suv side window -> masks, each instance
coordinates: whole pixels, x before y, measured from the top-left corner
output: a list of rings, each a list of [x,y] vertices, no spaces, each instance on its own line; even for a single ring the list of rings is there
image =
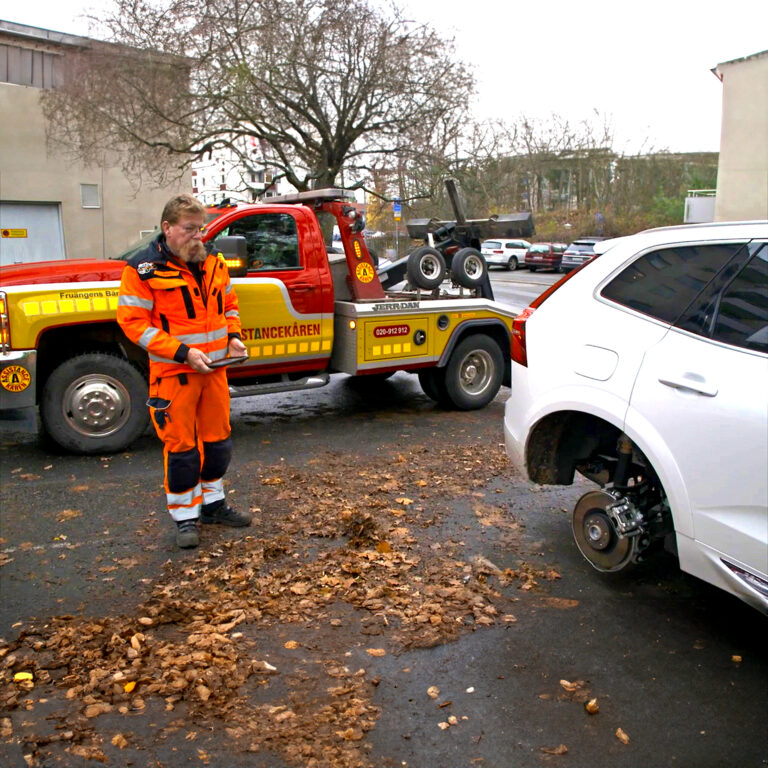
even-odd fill
[[[600,296],[673,325],[688,306],[737,252],[743,248],[743,244],[705,244],[658,249],[645,254],[630,264],[601,291]]]
[[[720,296],[715,317],[712,338],[725,343],[762,352],[768,352],[768,245],[764,245],[750,260],[723,291]]]
[[[297,229],[295,220],[291,215],[284,213],[265,213],[245,216],[237,220],[221,231],[219,235],[228,236],[244,235],[247,243],[248,265],[249,271],[268,271],[300,268],[300,264]]]

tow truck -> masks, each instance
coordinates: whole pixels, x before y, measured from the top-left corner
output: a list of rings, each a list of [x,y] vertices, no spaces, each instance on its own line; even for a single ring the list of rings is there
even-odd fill
[[[498,230],[497,221],[470,222],[461,210],[456,222],[418,221],[412,226],[427,242],[379,276],[363,235],[364,217],[346,190],[325,189],[268,199],[260,204],[226,204],[212,211],[203,238],[210,248],[224,254],[239,301],[243,337],[249,360],[227,370],[231,396],[240,397],[323,387],[337,373],[380,380],[402,370],[417,376],[425,394],[442,405],[460,409],[484,408],[509,380],[513,310],[494,300],[486,266],[478,248],[481,237]],[[66,452],[100,454],[126,450],[147,428],[147,354],[127,339],[115,320],[123,260],[92,259],[22,264],[0,268],[0,418],[21,419],[31,413],[31,423]],[[325,234],[337,225],[344,254],[328,253]],[[384,288],[404,272],[407,279],[400,290]]]

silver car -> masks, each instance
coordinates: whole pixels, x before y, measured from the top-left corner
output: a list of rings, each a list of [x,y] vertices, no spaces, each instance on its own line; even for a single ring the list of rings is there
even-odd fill
[[[595,257],[595,243],[605,238],[594,237],[596,238],[581,238],[571,243],[563,254],[560,269],[560,273],[567,273]]]

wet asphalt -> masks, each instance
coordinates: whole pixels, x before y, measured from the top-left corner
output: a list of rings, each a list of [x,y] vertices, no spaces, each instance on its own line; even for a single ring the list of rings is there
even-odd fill
[[[482,490],[519,522],[519,536],[513,539],[491,525],[478,525],[469,492],[454,497],[439,529],[416,534],[460,542],[468,560],[479,555],[503,570],[519,563],[520,551],[561,575],[527,592],[499,586],[515,619],[461,634],[457,640],[427,648],[399,649],[380,658],[364,657],[365,642],[341,635],[338,642],[349,644],[350,665],[361,664],[377,682],[371,700],[382,712],[367,738],[366,766],[424,768],[562,766],[577,768],[676,766],[695,768],[755,768],[768,764],[768,619],[739,601],[677,570],[675,559],[665,553],[628,575],[608,576],[593,571],[577,552],[570,533],[570,509],[590,485],[583,481],[571,487],[537,487],[511,474],[492,478]],[[145,597],[166,563],[183,563],[195,555],[174,549],[172,528],[164,513],[159,444],[148,434],[126,454],[78,458],[51,452],[32,436],[6,431],[0,434],[0,555],[0,638],[10,642],[23,627],[65,614],[99,616],[128,611]],[[502,417],[506,388],[487,409],[466,415],[441,410],[422,394],[415,377],[401,373],[371,393],[340,376],[323,390],[233,401],[234,458],[228,478],[237,502],[245,467],[256,458],[265,466],[306,466],[329,453],[347,457],[352,468],[359,457],[390,456],[413,445],[460,442],[480,451],[503,452]],[[40,765],[200,765],[199,751],[181,735],[147,752],[106,750],[106,763],[78,760],[65,753]],[[224,736],[211,728],[208,745],[210,764],[278,768],[288,764],[280,754],[229,754]],[[0,766],[25,766],[25,745],[11,739],[0,745]],[[23,721],[46,717],[40,705],[35,713],[3,712],[20,734]],[[585,698],[597,698],[600,712],[590,716],[584,709]],[[434,700],[425,693],[433,685],[441,692]]]

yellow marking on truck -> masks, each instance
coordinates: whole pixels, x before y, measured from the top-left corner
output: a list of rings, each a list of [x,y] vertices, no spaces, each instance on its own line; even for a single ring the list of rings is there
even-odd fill
[[[293,343],[288,345],[287,349],[287,353],[290,354],[296,354],[297,352],[297,344]]]
[[[309,344],[306,342],[301,342],[299,345],[299,350],[298,350],[300,354],[309,352]]]
[[[10,392],[16,393],[24,391],[31,384],[31,377],[28,371],[23,367],[16,365],[12,365],[5,368],[0,375],[0,385],[5,389]]]
[[[58,302],[53,300],[45,300],[41,302],[41,308],[42,314],[58,314]]]
[[[39,302],[33,302],[24,302],[23,307],[24,314],[27,316],[37,316],[41,314],[40,310],[40,306]]]
[[[93,298],[92,301],[93,309],[96,311],[104,311],[108,309],[108,305],[105,298]]]
[[[87,312],[91,311],[91,304],[89,299],[76,299],[75,301],[76,307],[76,311],[81,312]]]
[[[323,339],[322,344],[322,351],[326,352],[330,352],[332,348],[332,340],[330,339]]]
[[[370,283],[373,279],[375,273],[371,265],[366,262],[361,262],[356,266],[355,272],[357,279],[362,283]]]
[[[276,356],[280,356],[285,354],[286,348],[284,344],[278,344],[275,348],[275,354]]]
[[[59,302],[59,311],[62,312],[70,313],[75,311],[74,306],[74,302],[71,300],[63,300]]]

